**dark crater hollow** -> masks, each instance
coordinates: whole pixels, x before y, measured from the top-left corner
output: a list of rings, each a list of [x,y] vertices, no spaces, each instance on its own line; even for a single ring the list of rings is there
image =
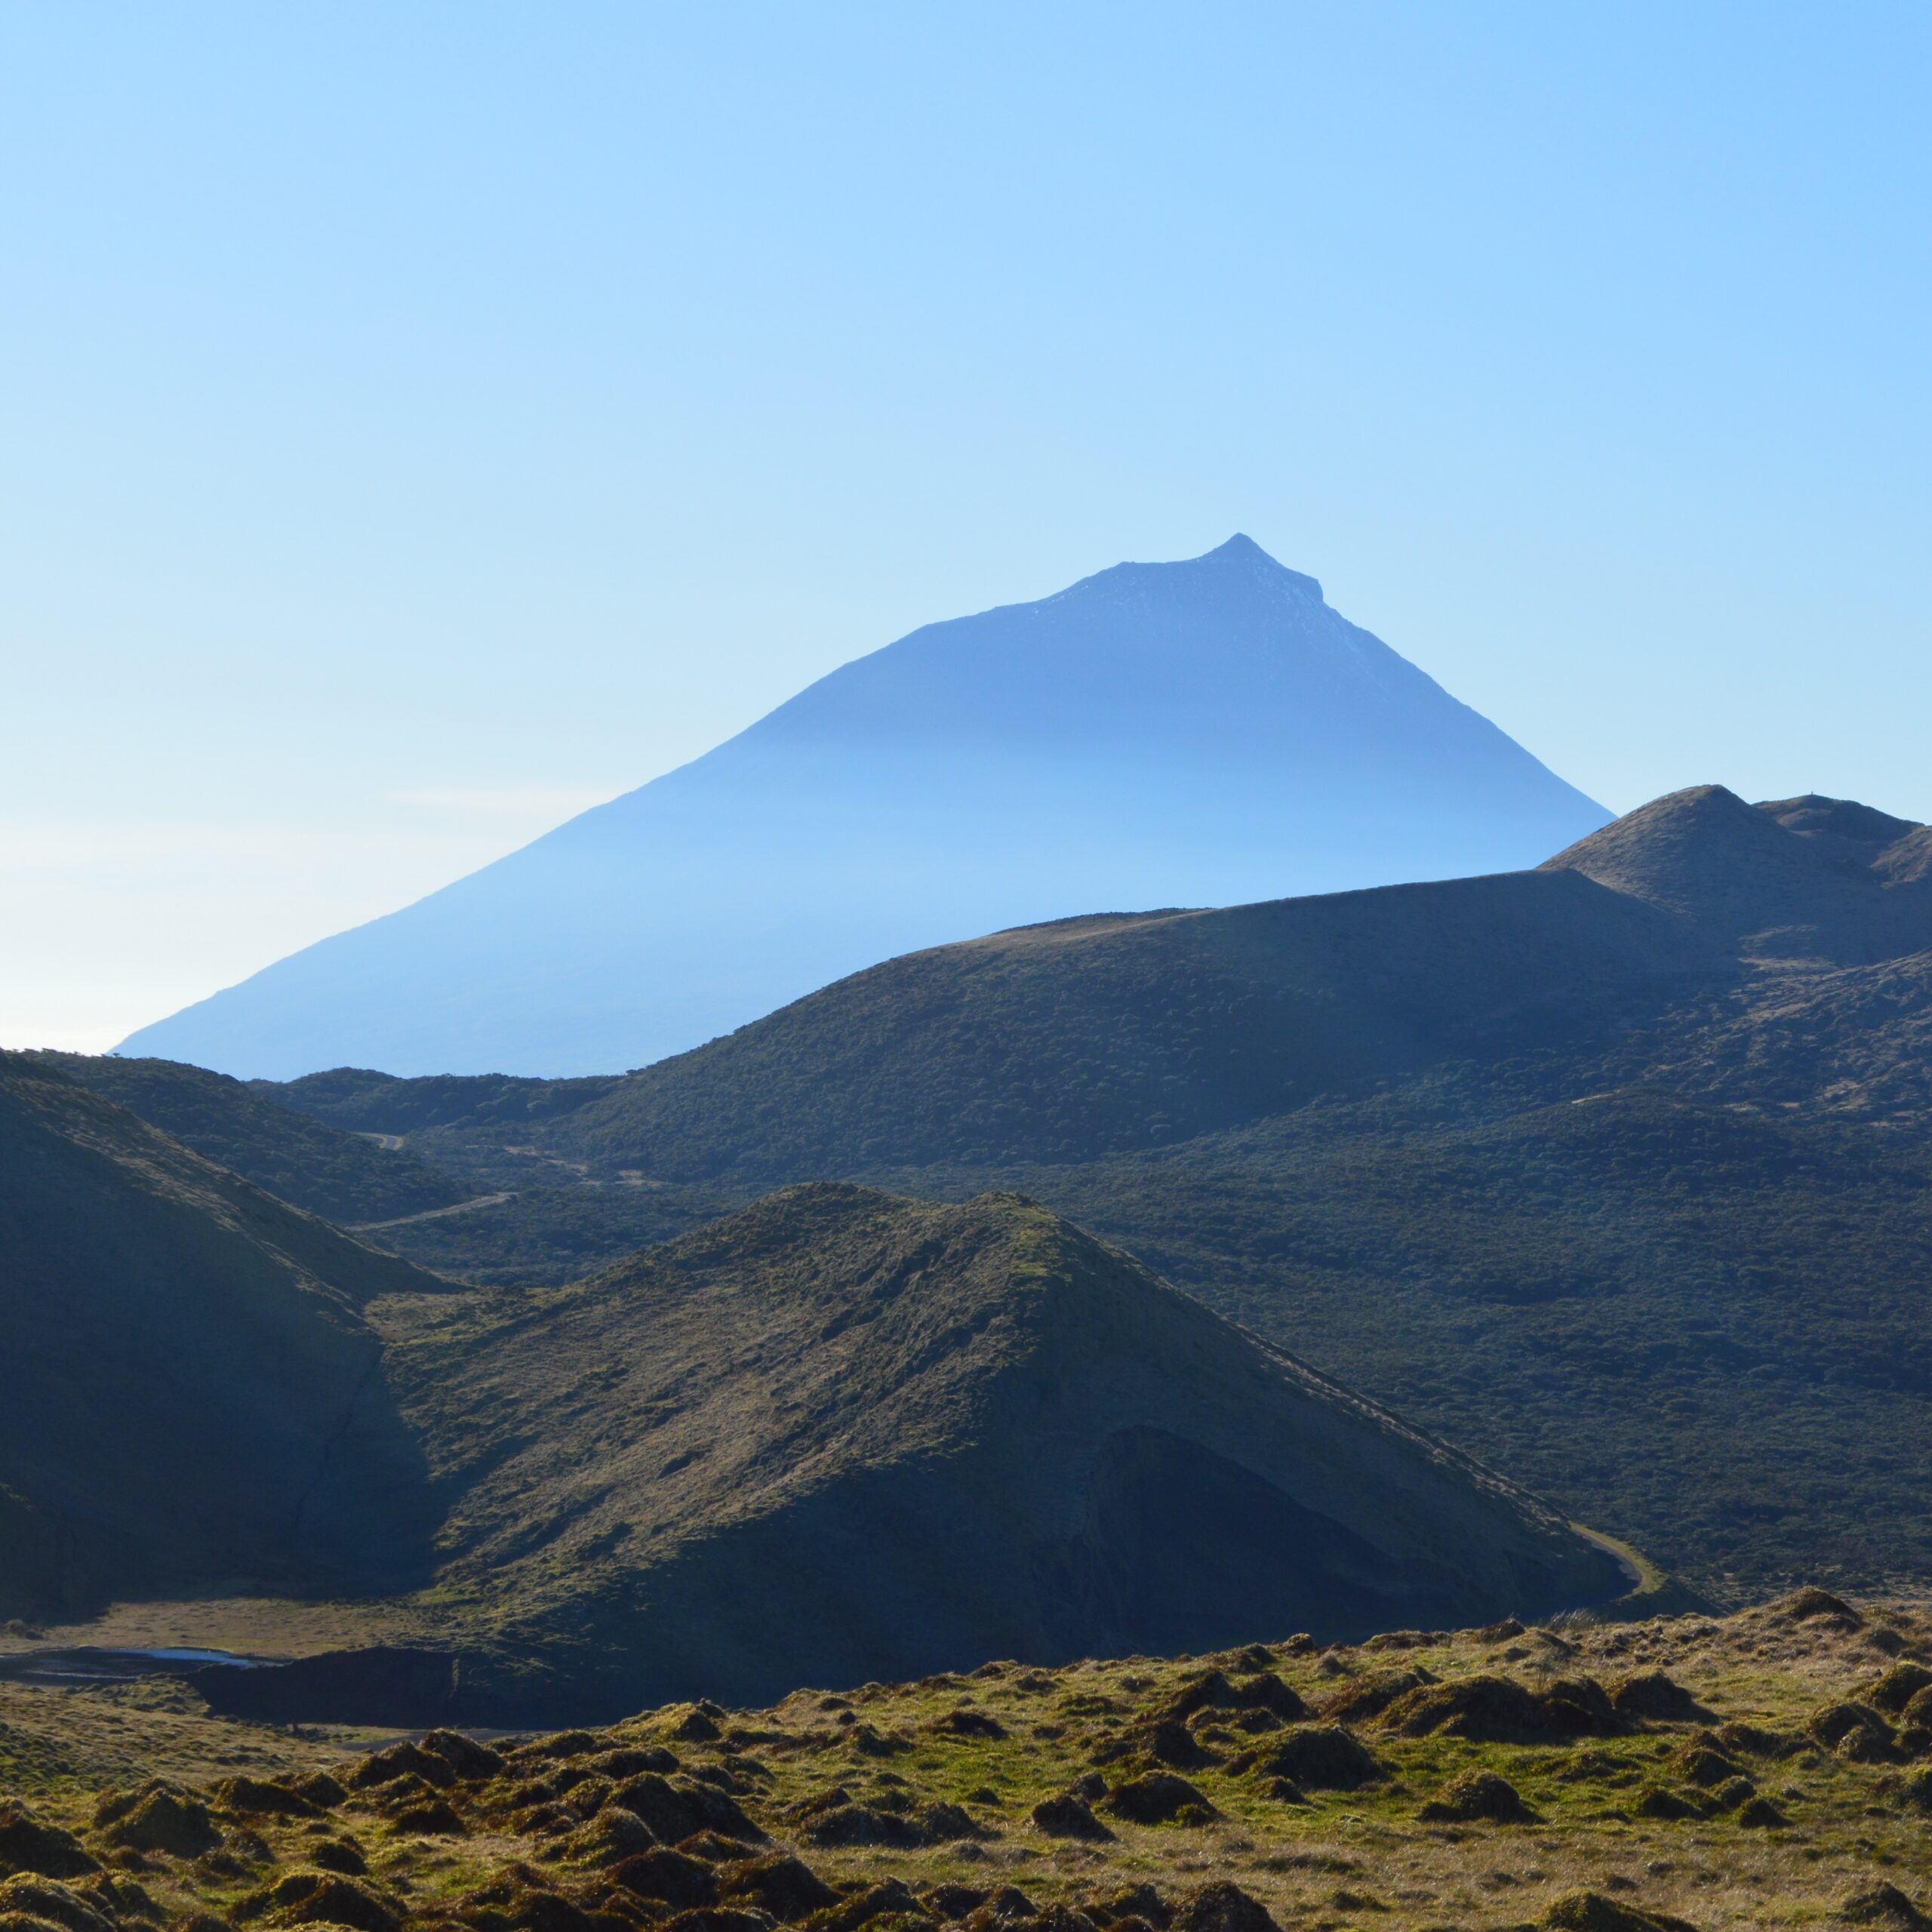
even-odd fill
[[[1119,1649],[1160,1654],[1220,1647],[1266,1633],[1305,1629],[1325,1641],[1344,1640],[1398,1624],[1447,1626],[1482,1607],[1466,1584],[1435,1566],[1393,1558],[1342,1523],[1303,1506],[1272,1483],[1201,1444],[1154,1427],[1118,1430],[1103,1444],[1091,1469],[1085,1524],[1045,1586],[1058,1647],[1069,1652]]]

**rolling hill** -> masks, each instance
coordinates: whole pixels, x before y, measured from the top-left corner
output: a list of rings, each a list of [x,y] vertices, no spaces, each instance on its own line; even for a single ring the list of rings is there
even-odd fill
[[[286,1717],[405,1718],[422,1698],[473,1720],[526,1723],[623,1712],[654,1695],[777,1696],[805,1682],[978,1665],[997,1654],[1051,1663],[1097,1647],[1186,1647],[1286,1625],[1342,1637],[1390,1621],[1466,1622],[1607,1598],[1628,1587],[1626,1568],[1541,1503],[1223,1320],[1128,1258],[1017,1195],[943,1206],[827,1185],[785,1191],[588,1280],[549,1291],[467,1289],[376,1253],[211,1164],[42,1061],[9,1055],[0,1071],[0,1341],[11,1374],[0,1431],[0,1611],[78,1621],[112,1601],[164,1599],[208,1642],[230,1597],[343,1599],[322,1620],[351,1641],[278,1675],[217,1672],[208,1694]],[[385,1604],[417,1636],[413,1650],[355,1641]]]
[[[131,1038],[122,1051],[280,1079],[346,1064],[406,1074],[595,1075],[686,1050],[875,961],[995,928],[1111,907],[1216,903],[1525,866],[1602,823],[1607,815],[1386,645],[1328,608],[1318,586],[1240,537],[1186,563],[1117,565],[1048,598],[928,626],[832,673],[716,749],[404,910],[322,942]]]
[[[1661,1023],[1666,1057],[1703,1001],[1776,1010],[1844,971],[1871,971],[1932,949],[1932,884],[1891,863],[1918,850],[1926,829],[1890,820],[1892,836],[1849,856],[1715,786],[1655,801],[1529,872],[1417,884],[1214,911],[1084,919],[1017,931],[892,961],[834,986],[706,1048],[641,1071],[555,1117],[542,1137],[552,1149],[679,1180],[743,1175],[765,1181],[869,1166],[1072,1160],[1189,1138],[1456,1062],[1496,1063],[1549,1054],[1572,1065]],[[1829,1060],[1820,1069],[1820,1094],[1840,1074]]]

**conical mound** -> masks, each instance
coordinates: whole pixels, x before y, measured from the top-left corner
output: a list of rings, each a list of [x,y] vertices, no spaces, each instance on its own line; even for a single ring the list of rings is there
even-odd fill
[[[1617,1566],[1528,1495],[1211,1312],[1124,1256],[1015,1195],[935,1205],[844,1186],[795,1187],[491,1327],[420,1337],[396,1357],[445,1481],[464,1490],[442,1534],[448,1586],[497,1601],[506,1639],[541,1654],[568,1647],[591,1709],[698,1694],[750,1703],[796,1687],[971,1666],[997,1655],[1051,1663],[1083,1654],[1188,1650],[1303,1629],[1334,1638],[1394,1624],[1459,1625],[1599,1599],[1624,1587]]]

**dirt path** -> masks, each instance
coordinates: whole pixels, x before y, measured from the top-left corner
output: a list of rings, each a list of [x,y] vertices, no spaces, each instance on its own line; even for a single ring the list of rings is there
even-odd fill
[[[349,1232],[376,1232],[465,1213],[498,1204],[515,1198],[515,1191],[504,1191],[474,1198],[452,1204],[381,1221],[352,1225]]]

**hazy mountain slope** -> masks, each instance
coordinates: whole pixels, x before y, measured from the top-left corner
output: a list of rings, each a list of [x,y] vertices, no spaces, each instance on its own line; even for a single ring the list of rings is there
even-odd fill
[[[421,1575],[429,1524],[420,1454],[385,1395],[379,1342],[361,1312],[371,1295],[438,1290],[434,1278],[370,1250],[189,1152],[121,1108],[23,1056],[0,1055],[0,1359],[7,1367],[0,1413],[0,1612],[42,1614],[88,1609],[113,1596],[246,1588],[290,1592],[395,1586]]]
[[[1112,907],[1213,904],[1525,866],[1601,823],[1607,815],[1402,658],[1325,606],[1318,586],[1240,538],[1188,563],[1118,565],[1049,598],[927,627],[825,678],[725,745],[402,912],[329,940],[132,1037],[127,1049],[250,1075],[288,1077],[344,1063],[402,1072],[601,1073],[688,1048],[880,958],[999,928]]]
[[[1204,1645],[1288,1627],[1335,1637],[1387,1623],[1447,1624],[1600,1598],[1626,1587],[1615,1564],[1519,1491],[1217,1318],[1130,1260],[1017,1196],[940,1207],[843,1186],[795,1189],[552,1297],[406,1302],[383,1311],[395,1336],[393,1374],[429,1442],[438,1486],[457,1498],[442,1535],[445,1592],[500,1603],[500,1642],[543,1653],[568,1645],[577,1688],[621,1710],[639,1698],[708,1692],[737,1702],[798,1685],[969,1666],[994,1655],[1032,1660]]]
[[[291,1204],[345,1226],[385,1220],[444,1206],[463,1198],[464,1189],[411,1153],[382,1147],[355,1133],[338,1131],[226,1076],[173,1062],[44,1052],[33,1057],[119,1104],[197,1153],[234,1171]]]

